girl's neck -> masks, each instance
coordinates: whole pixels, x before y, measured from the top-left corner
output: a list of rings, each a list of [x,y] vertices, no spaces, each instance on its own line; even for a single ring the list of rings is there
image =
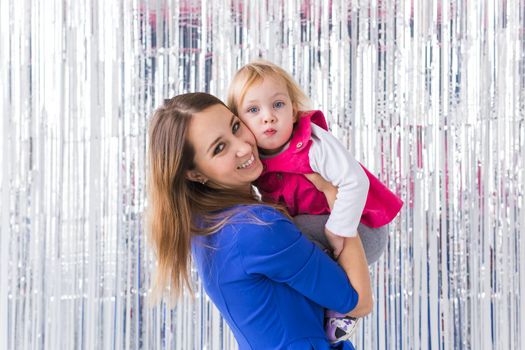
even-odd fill
[[[290,144],[290,142],[293,136],[293,131],[291,135],[289,138],[286,143],[285,143],[280,147],[276,150],[272,150],[270,151],[262,149],[259,148],[259,153],[260,157],[264,159],[267,158],[271,158],[276,156],[282,153],[287,150]]]

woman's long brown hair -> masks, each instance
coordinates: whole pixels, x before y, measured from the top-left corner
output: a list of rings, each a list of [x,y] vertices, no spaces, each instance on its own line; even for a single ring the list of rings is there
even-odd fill
[[[262,204],[254,195],[244,194],[238,191],[211,188],[205,185],[185,178],[187,171],[193,169],[194,150],[185,137],[193,114],[200,112],[212,106],[224,103],[214,96],[204,93],[190,93],[177,96],[165,101],[164,105],[156,110],[151,120],[149,128],[149,162],[147,219],[146,226],[151,241],[156,252],[158,264],[154,288],[155,300],[162,294],[167,286],[171,287],[170,296],[175,300],[185,287],[192,291],[189,271],[191,264],[191,240],[194,235],[205,235],[213,233],[220,229],[239,209],[225,210],[238,205]],[[282,207],[274,206],[284,213]]]

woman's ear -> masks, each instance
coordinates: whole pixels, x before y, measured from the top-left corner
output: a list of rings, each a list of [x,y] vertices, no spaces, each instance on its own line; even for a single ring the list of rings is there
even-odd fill
[[[186,174],[186,178],[191,181],[198,182],[202,184],[205,184],[208,180],[207,178],[198,171],[196,170],[188,170]]]

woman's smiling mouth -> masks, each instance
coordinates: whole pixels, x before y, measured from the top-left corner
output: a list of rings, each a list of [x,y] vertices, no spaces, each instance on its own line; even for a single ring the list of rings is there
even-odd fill
[[[246,161],[237,167],[237,169],[243,169],[248,168],[254,163],[255,159],[254,155],[252,154],[251,158]]]

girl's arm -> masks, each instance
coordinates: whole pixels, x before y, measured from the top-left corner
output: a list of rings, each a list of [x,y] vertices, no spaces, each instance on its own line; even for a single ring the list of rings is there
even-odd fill
[[[325,180],[337,187],[338,190],[326,228],[331,232],[339,236],[349,237],[357,235],[357,228],[361,218],[368,194],[369,186],[369,179],[362,167],[349,152],[345,147],[335,136],[323,129],[317,126],[312,124],[312,143],[309,153],[310,164],[313,171],[320,174]],[[326,194],[326,191],[321,191]]]

